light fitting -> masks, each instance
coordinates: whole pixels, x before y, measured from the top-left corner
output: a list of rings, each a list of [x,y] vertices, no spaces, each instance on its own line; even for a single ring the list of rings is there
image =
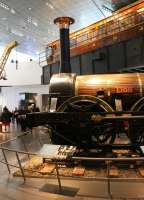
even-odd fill
[[[12,7],[10,11],[12,14],[15,14],[16,12]]]
[[[46,6],[47,6],[52,9],[54,9],[54,7],[50,2],[46,2]]]
[[[8,10],[10,9],[8,5],[2,2],[0,2],[0,7],[5,9]]]

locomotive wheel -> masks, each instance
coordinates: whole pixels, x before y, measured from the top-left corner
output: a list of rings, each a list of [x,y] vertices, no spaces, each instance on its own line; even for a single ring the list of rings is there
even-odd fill
[[[84,122],[75,122],[71,121],[68,125],[57,126],[57,132],[61,133],[62,135],[66,140],[62,142],[63,144],[69,142],[67,141],[71,141],[71,144],[81,145],[81,144],[94,146],[100,144],[111,144],[114,142],[115,138],[115,132],[112,123],[104,122],[100,122],[95,124]],[[101,99],[97,97],[86,95],[88,96],[75,96],[69,99],[62,104],[57,110],[57,112],[95,112],[93,111],[100,112],[113,112],[112,108],[108,103]]]
[[[135,120],[129,123],[130,128],[129,126],[129,132],[131,133],[129,133],[131,141],[133,144],[144,145],[144,127],[143,120]],[[132,106],[131,111],[144,111],[144,97],[143,97],[140,99]]]

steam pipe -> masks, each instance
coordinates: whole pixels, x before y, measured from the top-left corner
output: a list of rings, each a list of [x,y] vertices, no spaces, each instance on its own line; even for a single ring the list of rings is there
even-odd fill
[[[74,23],[74,19],[69,17],[59,17],[54,20],[54,23],[59,25],[60,33],[60,53],[61,51],[60,58],[60,73],[71,73],[70,56],[70,48],[69,31],[69,26]]]

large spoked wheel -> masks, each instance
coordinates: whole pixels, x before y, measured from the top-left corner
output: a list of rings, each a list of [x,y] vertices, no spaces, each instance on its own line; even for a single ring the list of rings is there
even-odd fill
[[[93,123],[89,120],[90,121],[75,121],[72,118],[68,124],[62,124],[57,126],[56,128],[57,140],[62,143],[65,144],[71,143],[71,144],[87,146],[95,146],[101,144],[111,144],[114,142],[116,134],[115,133],[112,123],[104,122]],[[108,103],[97,97],[91,96],[76,96],[69,99],[62,104],[57,110],[57,112],[113,112],[112,108]]]
[[[135,120],[129,123],[129,136],[132,143],[138,145],[144,145],[144,121],[142,120]],[[144,111],[144,97],[143,97],[140,99],[132,106],[131,111],[136,112],[140,111]]]

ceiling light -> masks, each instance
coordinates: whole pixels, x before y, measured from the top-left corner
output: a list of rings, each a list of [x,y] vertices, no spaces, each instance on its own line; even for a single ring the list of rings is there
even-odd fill
[[[32,23],[32,18],[29,16],[28,15],[27,21],[28,23]]]
[[[31,6],[30,8],[29,6],[28,10],[32,10]]]
[[[33,24],[34,26],[38,27],[38,23],[37,22],[33,20],[31,16],[28,16],[27,21],[29,24]]]
[[[12,8],[11,9],[11,13],[14,14],[17,12]]]
[[[54,7],[50,2],[46,2],[46,6],[47,6],[52,9],[54,9]]]
[[[3,9],[9,10],[10,9],[8,5],[2,2],[0,2],[0,7],[5,8]]]
[[[38,23],[34,21],[32,21],[32,24],[37,27],[38,25]]]
[[[54,9],[53,5],[49,3],[49,7],[52,9]]]

